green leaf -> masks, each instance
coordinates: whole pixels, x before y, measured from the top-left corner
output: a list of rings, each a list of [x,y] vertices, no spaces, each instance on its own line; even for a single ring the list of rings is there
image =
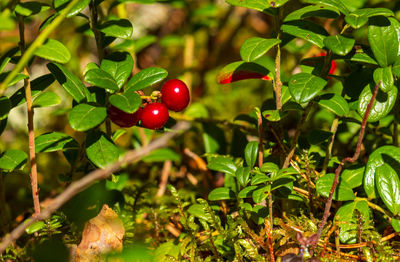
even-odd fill
[[[274,122],[280,121],[282,119],[286,116],[287,116],[288,112],[284,112],[281,110],[264,110],[262,113],[263,117],[269,121]]]
[[[15,20],[14,20],[11,12],[1,12],[0,15],[0,22],[1,20],[0,26],[0,30],[5,31],[5,30],[10,31],[14,29],[15,27]]]
[[[260,169],[262,173],[270,173],[272,178],[275,178],[278,174],[279,170],[280,171],[278,166],[274,163],[270,162],[267,162],[263,164]]]
[[[281,30],[285,33],[305,40],[321,48],[325,47],[324,46],[324,38],[329,35],[326,30],[321,26],[317,24],[307,20],[295,20],[286,22],[281,26]]]
[[[20,81],[24,79],[28,79],[29,77],[27,75],[20,73],[19,73],[9,82],[11,83],[8,83],[7,87],[13,86],[14,85]],[[9,71],[7,72],[2,72],[0,75],[0,82],[3,82],[6,77],[7,77],[10,72]]]
[[[258,225],[262,225],[264,224],[268,214],[268,208],[262,205],[257,205],[255,206],[254,206],[251,212],[251,219]],[[260,196],[264,197],[265,193],[264,195],[260,194]],[[264,259],[257,259],[259,261]],[[253,259],[252,261],[254,261]]]
[[[333,53],[344,56],[345,55],[349,53],[352,49],[354,45],[355,41],[353,38],[349,38],[339,35],[335,35],[337,36],[329,36],[324,39],[324,44],[326,48],[330,49]]]
[[[368,30],[368,39],[373,53],[380,67],[386,67],[393,64],[396,60],[399,53],[399,48],[400,44],[399,39],[399,22],[394,18],[388,18],[380,16],[370,18]]]
[[[97,107],[92,105],[86,104],[78,104],[77,106],[73,107],[68,117],[69,123],[74,130],[79,131],[86,131],[90,129],[95,127],[103,122],[107,116],[106,107]]]
[[[167,160],[175,161],[179,161],[181,160],[181,156],[170,148],[161,148],[153,151],[147,156],[143,157],[142,161],[143,160],[145,162],[163,162]]]
[[[306,73],[301,73],[294,75],[290,78],[289,83],[289,90],[293,98],[296,102],[300,104],[308,102],[314,98],[324,87],[327,83],[327,81],[319,77]]]
[[[215,157],[210,160],[207,166],[210,169],[216,171],[222,172],[234,176],[237,169],[236,165],[235,164],[231,159],[222,157]]]
[[[84,80],[88,83],[94,85],[98,87],[106,89],[115,91],[119,90],[119,87],[114,79],[112,75],[101,69],[92,69],[85,73]]]
[[[222,200],[226,200],[235,199],[236,197],[234,191],[233,192],[230,188],[224,187],[220,187],[211,191],[208,196],[208,200],[213,201]]]
[[[359,9],[345,16],[345,21],[351,26],[356,29],[360,28],[368,22],[368,18],[370,17],[382,15],[385,16],[394,16],[393,12],[391,10],[384,8],[366,8],[362,9]]]
[[[91,95],[80,79],[70,71],[63,66],[59,64],[55,63],[48,63],[47,66],[49,70],[53,75],[56,79],[62,86],[73,98],[77,103],[84,102]]]
[[[15,7],[15,12],[23,16],[29,16],[37,14],[41,12],[46,11],[50,9],[50,6],[46,4],[39,2],[33,1],[28,2],[18,3]]]
[[[130,21],[126,19],[121,19],[117,20],[110,20],[106,22],[99,26],[100,31],[104,33],[107,36],[115,37],[117,38],[130,39],[132,36],[133,29]]]
[[[132,77],[128,82],[126,88],[126,90],[138,91],[151,86],[161,81],[167,77],[168,73],[165,69],[157,67],[149,67],[147,68],[142,70]]]
[[[69,51],[62,43],[57,40],[52,39],[48,39],[45,43],[35,50],[34,55],[35,55],[48,60],[64,64],[68,62],[71,59],[71,55]]]
[[[372,199],[376,197],[375,184],[375,177],[376,169],[381,166],[385,163],[390,163],[392,162],[397,163],[400,162],[400,148],[391,145],[387,145],[378,148],[370,154],[366,167],[364,175],[363,186],[364,184],[364,189],[369,199]],[[400,168],[396,168],[395,171],[400,174]],[[397,167],[397,164],[391,166]]]
[[[141,104],[141,99],[139,95],[133,91],[130,90],[126,92],[114,94],[109,97],[109,102],[114,106],[118,108],[127,113],[132,113],[136,112]]]
[[[259,146],[257,141],[252,141],[247,144],[245,150],[245,160],[247,165],[251,168],[254,166],[258,157]]]
[[[349,106],[347,102],[342,96],[335,94],[326,94],[321,96],[318,102],[318,104],[324,108],[325,108],[334,113],[340,117],[341,117],[345,116],[349,114]]]
[[[396,60],[392,67],[392,72],[395,76],[400,77],[400,57],[399,55],[396,59]]]
[[[339,10],[335,7],[328,7],[320,5],[309,5],[302,8],[296,10],[290,13],[284,18],[283,22],[286,22],[294,20],[298,20],[310,17],[337,18],[340,14]]]
[[[247,62],[251,62],[262,56],[268,52],[272,47],[280,43],[282,41],[279,39],[268,39],[258,37],[254,37],[247,39],[242,45],[240,51],[241,59]]]
[[[271,189],[271,186],[269,185],[265,186],[261,186],[256,189],[252,192],[252,197],[253,201],[257,204],[262,202],[263,201],[268,197],[268,193]],[[253,210],[254,212],[254,209]]]
[[[11,103],[10,99],[7,98],[9,97],[3,96],[1,97],[0,98],[0,120],[7,118],[8,114],[11,109]]]
[[[220,70],[216,78],[219,84],[227,84],[241,80],[254,79],[271,80],[271,77],[269,76],[270,72],[267,68],[258,64],[253,62],[248,62],[240,61],[238,62],[234,62],[227,65]]]
[[[350,12],[349,11],[345,3],[348,3],[341,0],[304,0],[303,2],[312,4],[316,4],[332,8],[336,8],[340,10],[340,12],[341,12],[346,15]],[[345,0],[347,1],[349,0]]]
[[[57,94],[53,92],[42,92],[44,93],[40,93],[34,100],[32,104],[32,107],[46,107],[53,106],[57,105],[61,103],[61,100]]]
[[[105,134],[99,131],[95,131],[88,134],[86,140],[86,153],[89,160],[95,164],[98,168],[104,168],[108,165],[112,163],[117,161],[119,157],[119,152],[118,148],[114,145],[112,141],[109,140]]]
[[[349,185],[339,177],[339,183],[334,192],[333,197],[334,200],[341,201],[354,200],[355,196],[352,190],[350,185]],[[335,174],[332,173],[326,174],[317,180],[316,189],[318,193],[325,197],[328,197],[333,183]]]
[[[245,187],[250,181],[250,167],[240,167],[236,169],[235,175],[237,179],[237,180],[241,186]]]
[[[212,222],[212,218],[209,213],[205,212],[204,207],[203,205],[199,204],[194,204],[190,206],[187,211],[188,213],[196,217],[204,220],[208,222]]]
[[[375,84],[378,84],[379,81],[381,81],[380,89],[384,92],[388,92],[389,90],[393,88],[394,84],[394,80],[392,72],[390,65],[389,67],[382,68],[378,68],[374,70],[373,76]]]
[[[400,210],[400,180],[396,172],[390,165],[386,163],[376,168],[376,187],[380,197],[383,201],[388,209],[395,215],[399,214]],[[400,163],[396,162],[398,166]]]
[[[36,222],[31,225],[25,229],[26,233],[28,234],[32,234],[44,228],[46,225],[44,221],[40,221]]]
[[[341,179],[347,183],[351,188],[355,188],[360,186],[362,185],[365,168],[365,166],[357,165],[356,165],[345,169],[341,174]]]
[[[268,176],[264,174],[259,174],[260,173],[256,174],[256,175],[252,177],[251,181],[251,185],[256,185],[271,181],[271,178]]]
[[[78,1],[78,3],[67,13],[66,17],[71,17],[78,14],[86,8],[86,7],[90,2],[90,0],[80,0],[82,1]],[[57,12],[61,12],[68,4],[71,0],[54,0],[53,3],[53,5]]]
[[[259,186],[248,186],[246,187],[239,192],[238,197],[241,198],[250,198],[252,196],[252,192]]]
[[[379,90],[375,100],[372,107],[370,114],[368,118],[368,122],[374,122],[379,120],[384,117],[390,112],[394,105],[396,101],[398,89],[395,86],[386,93],[380,90]],[[372,92],[375,86],[372,82],[364,88],[361,93],[359,98],[358,111],[362,117],[364,116],[369,102],[370,102],[372,96]]]
[[[8,171],[13,171],[13,170],[22,168],[26,163],[27,161],[27,154],[20,150],[10,149],[3,152],[3,153],[0,157],[0,169],[2,169]]]
[[[203,137],[204,148],[206,153],[217,153],[222,154],[226,153],[226,141],[225,134],[224,130],[223,130],[215,124],[213,123],[203,123],[202,125],[203,129],[203,133],[202,137]]]
[[[63,133],[57,132],[53,132],[49,133],[43,134],[35,138],[35,149],[37,153],[44,152],[52,152],[62,150],[60,151],[71,150],[79,150],[79,145],[74,138]]]
[[[226,2],[232,5],[253,9],[263,12],[268,12],[267,8],[273,7],[277,7],[281,6],[287,2],[289,0],[279,0],[275,1],[269,0],[226,0]]]
[[[400,220],[393,218],[391,220],[391,224],[393,228],[396,232],[400,232]]]
[[[125,52],[115,52],[102,59],[100,68],[108,73],[113,77],[117,84],[119,88],[121,88],[132,72],[134,62],[132,57],[129,53]]]

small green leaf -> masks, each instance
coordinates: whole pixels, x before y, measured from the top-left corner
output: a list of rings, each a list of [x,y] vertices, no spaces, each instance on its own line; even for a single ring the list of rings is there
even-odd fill
[[[337,18],[340,14],[339,10],[335,7],[329,7],[318,5],[309,5],[302,8],[296,10],[290,13],[284,18],[283,22],[291,21],[294,20],[298,20],[310,17]]]
[[[398,219],[392,218],[391,220],[391,224],[393,228],[396,232],[400,232],[400,220]]]
[[[368,22],[368,18],[370,17],[382,15],[385,16],[394,16],[393,12],[391,10],[384,8],[366,8],[362,9],[359,9],[345,16],[345,21],[351,26],[356,29],[360,28]]]
[[[85,73],[84,79],[87,83],[106,89],[115,91],[119,90],[119,87],[113,77],[108,73],[101,69],[92,69]]]
[[[79,145],[74,138],[63,133],[57,132],[53,132],[49,133],[43,134],[35,138],[35,148],[37,153],[44,152],[52,152],[62,150],[60,151],[71,150],[79,150]]]
[[[271,188],[270,185],[266,185],[268,186],[260,186],[252,192],[252,198],[255,203],[260,203],[265,200],[268,196],[268,194]],[[254,209],[253,210],[254,212]]]
[[[126,88],[126,90],[130,90],[135,91],[144,89],[153,85],[161,81],[167,77],[168,73],[165,69],[157,67],[149,67],[147,68],[142,70],[131,78],[128,82]]]
[[[107,36],[115,37],[117,38],[130,39],[132,36],[133,29],[130,21],[126,19],[121,19],[117,20],[110,20],[104,23],[99,27],[100,31],[104,33]]]
[[[132,113],[136,112],[141,104],[141,99],[139,95],[133,91],[130,90],[123,93],[119,93],[111,95],[109,98],[109,102],[114,106],[127,113]]]
[[[55,63],[50,63],[46,65],[50,71],[56,79],[63,87],[73,98],[77,103],[84,102],[91,95],[80,79],[70,71],[63,66],[59,64]]]
[[[289,113],[285,112],[281,111],[283,110],[264,110],[262,113],[263,117],[269,121],[274,122],[280,121],[282,119]]]
[[[96,166],[100,168],[104,168],[108,165],[118,160],[119,156],[119,151],[117,147],[108,139],[104,133],[97,131],[88,134],[86,140],[86,152],[87,156],[91,162],[93,162]]]
[[[86,104],[78,104],[77,106],[73,107],[69,115],[68,119],[71,127],[77,131],[86,131],[90,129],[95,127],[104,121],[107,116],[106,107],[97,107],[92,105]]]
[[[241,186],[245,187],[250,181],[250,167],[240,167],[236,169],[235,175],[237,179],[237,180]]]
[[[353,38],[349,38],[339,35],[335,35],[337,36],[329,36],[324,39],[324,45],[334,53],[343,56],[349,53],[352,49],[354,45],[355,41]]]
[[[10,149],[3,152],[3,153],[0,157],[0,169],[6,170],[8,171],[12,171],[16,169],[19,169],[23,167],[27,161],[27,154],[20,150]]]
[[[163,162],[167,160],[175,161],[179,161],[181,160],[181,156],[170,148],[160,148],[162,149],[157,149],[153,151],[147,156],[143,157],[142,161],[143,160],[145,162]]]
[[[268,176],[264,174],[256,174],[256,175],[252,177],[251,181],[251,185],[256,185],[271,181],[271,178]]]
[[[209,193],[208,198],[210,201],[225,200],[235,199],[236,197],[234,191],[233,192],[230,188],[224,187],[220,187],[213,190]]]
[[[271,77],[269,76],[270,72],[268,69],[258,63],[250,62],[238,61],[240,62],[234,62],[227,65],[220,70],[216,78],[219,84],[227,84],[241,80],[254,79],[271,80]]]
[[[247,165],[251,168],[254,166],[258,157],[259,146],[257,141],[252,141],[247,144],[245,150],[245,160]]]
[[[49,5],[39,2],[33,1],[28,2],[18,3],[15,7],[15,12],[23,16],[27,16],[26,17],[37,14],[41,12],[47,11],[50,7]]]
[[[32,234],[44,228],[46,225],[44,221],[40,221],[36,222],[31,225],[25,229],[26,233],[28,234]]]
[[[333,197],[334,200],[341,201],[354,200],[355,196],[350,186],[344,181],[340,178],[339,179],[339,183],[334,192]],[[335,174],[331,173],[325,175],[318,179],[316,186],[317,192],[323,196],[328,197],[333,183]]]
[[[90,0],[80,0],[82,1],[78,1],[78,3],[67,13],[66,17],[71,17],[78,14],[86,8],[86,7],[90,2]],[[61,12],[68,4],[71,0],[54,0],[53,3],[53,5],[57,12]]]
[[[61,100],[57,94],[53,92],[42,92],[44,93],[40,93],[34,100],[32,104],[32,107],[46,107],[53,106],[57,105],[61,103]]]
[[[119,88],[121,88],[132,72],[134,62],[132,57],[129,53],[125,52],[115,52],[102,59],[100,68],[108,73],[113,77],[117,84]]]
[[[356,165],[345,169],[341,174],[341,179],[347,183],[351,188],[355,188],[360,186],[362,185],[365,168],[365,167],[360,165]]]
[[[272,178],[276,177],[279,171],[280,171],[278,166],[274,163],[270,162],[267,162],[263,164],[260,169],[262,173],[270,173]]]
[[[238,197],[241,198],[250,198],[252,196],[252,192],[259,186],[248,186],[246,187],[239,192]]]
[[[34,54],[42,58],[52,61],[64,64],[68,62],[71,58],[71,55],[69,51],[62,43],[57,40],[52,39],[48,39],[45,43],[35,50]]]
[[[324,46],[324,38],[329,35],[326,30],[321,26],[317,24],[307,20],[295,20],[289,21],[284,23],[281,27],[281,29],[283,32],[296,37],[301,38],[321,48],[325,47]]]
[[[383,68],[378,68],[374,70],[373,76],[375,84],[378,84],[379,81],[381,81],[380,88],[383,92],[387,92],[393,88],[394,86],[394,80],[391,66]]]
[[[0,120],[7,118],[8,114],[11,109],[11,103],[10,99],[7,98],[9,97],[3,96],[1,97],[0,98]]]
[[[268,214],[268,208],[262,205],[257,205],[255,206],[254,206],[251,212],[251,219],[258,225],[262,225],[264,224]],[[268,196],[265,194],[258,194],[265,199],[264,196]],[[259,261],[264,259],[258,259]],[[260,190],[260,193],[263,191],[261,190]],[[260,203],[263,201],[261,200],[262,201],[258,203]]]
[[[206,213],[204,209],[204,206],[200,204],[194,204],[190,206],[187,211],[188,213],[198,218],[203,219],[208,222],[212,222],[212,218],[209,213]]]
[[[235,164],[231,159],[222,157],[215,157],[210,160],[207,166],[210,169],[216,171],[222,172],[234,176],[237,169],[236,165]]]
[[[202,124],[203,130],[203,134],[202,134],[205,152],[208,153],[215,153],[224,154],[226,151],[227,142],[226,144],[225,132],[220,127],[213,123],[204,123]]]
[[[316,4],[332,8],[336,8],[345,15],[349,13],[349,9],[348,9],[346,4],[341,0],[305,0],[302,2],[312,4]]]
[[[399,55],[396,59],[396,60],[392,67],[392,72],[395,76],[400,77],[400,57]]]
[[[289,83],[289,90],[293,98],[296,102],[300,104],[308,102],[314,98],[324,87],[327,83],[327,81],[319,77],[306,73],[301,73],[294,75],[290,78]]]
[[[335,94],[326,94],[321,96],[318,102],[319,105],[325,108],[334,113],[340,117],[341,117],[345,116],[349,114],[349,106],[347,102],[342,96]]]
[[[389,164],[386,163],[376,168],[376,187],[380,197],[383,201],[388,209],[395,215],[399,214],[400,210],[400,180],[396,172]],[[399,162],[395,161],[396,165],[399,165]]]
[[[226,0],[226,2],[232,5],[237,6],[253,9],[263,12],[268,12],[266,8],[274,7],[278,7],[282,5],[288,1],[289,0],[279,0],[275,1],[269,0]]]
[[[268,52],[272,47],[280,43],[282,41],[279,39],[268,39],[258,37],[254,37],[247,39],[242,45],[240,51],[241,59],[247,62],[251,62],[262,56]]]

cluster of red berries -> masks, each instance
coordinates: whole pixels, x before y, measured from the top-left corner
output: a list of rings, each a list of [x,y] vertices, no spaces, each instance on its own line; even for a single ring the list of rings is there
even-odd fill
[[[177,112],[181,111],[187,107],[190,101],[190,96],[189,89],[183,81],[176,79],[171,79],[164,83],[161,89],[161,102],[147,103],[143,108],[141,107],[134,113],[127,113],[119,109],[114,106],[110,106],[108,110],[108,115],[112,122],[121,127],[130,127],[136,125],[141,121],[142,126],[149,129],[158,129],[163,127],[169,118],[169,114],[168,109]]]

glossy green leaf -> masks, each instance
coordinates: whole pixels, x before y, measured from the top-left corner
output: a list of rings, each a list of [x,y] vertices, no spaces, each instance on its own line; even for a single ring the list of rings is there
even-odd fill
[[[396,232],[400,232],[400,220],[398,219],[392,218],[391,220],[391,224],[393,228]]]
[[[57,40],[52,39],[48,39],[45,43],[35,50],[34,54],[42,58],[46,59],[50,61],[56,62],[64,64],[68,62],[71,58],[71,55],[68,49],[62,43]]]
[[[119,87],[113,77],[113,76],[101,69],[92,69],[85,73],[84,78],[86,82],[95,86],[110,90],[116,91],[119,90]]]
[[[263,117],[269,121],[274,122],[280,121],[282,119],[286,116],[287,116],[287,112],[283,112],[282,110],[264,110],[262,113]]]
[[[251,185],[257,185],[267,182],[271,181],[271,178],[268,176],[264,174],[257,173],[257,174],[252,177],[251,181]]]
[[[365,170],[363,183],[364,189],[369,199],[376,198],[375,183],[375,175],[377,167],[382,166],[385,162],[388,163],[394,162],[395,163],[400,163],[400,148],[391,145],[387,145],[378,148],[370,154]],[[395,172],[400,173],[400,168],[397,168]],[[398,165],[391,165],[395,167]]]
[[[396,172],[390,165],[386,163],[376,168],[376,187],[380,197],[383,201],[386,207],[395,215],[399,214],[400,210],[400,180]],[[396,162],[398,166],[400,163]]]
[[[238,197],[241,198],[248,198],[252,197],[252,192],[259,186],[248,186],[246,187],[239,192]]]
[[[237,180],[241,186],[245,187],[250,181],[250,167],[240,167],[236,169],[235,175]]]
[[[226,0],[226,2],[232,5],[253,9],[263,12],[268,12],[267,9],[268,8],[281,6],[287,2],[289,0],[275,0],[277,1],[269,0]]]
[[[234,199],[236,198],[235,194],[230,188],[224,187],[220,187],[211,191],[208,196],[208,200],[212,201],[223,200],[227,200]]]
[[[47,66],[49,70],[66,91],[71,95],[76,102],[84,102],[91,95],[87,89],[80,79],[74,74],[62,65],[55,63],[48,63]]]
[[[349,12],[348,8],[347,8],[346,4],[348,0],[304,0],[303,2],[312,4],[316,4],[332,8],[336,8],[340,10],[343,14],[347,15]]]
[[[382,15],[383,16],[394,16],[393,12],[391,10],[384,8],[365,8],[363,9],[359,9],[345,16],[345,21],[351,26],[356,29],[357,29],[364,25],[368,22],[368,18],[370,17]]]
[[[349,53],[352,49],[354,45],[355,41],[353,38],[348,38],[340,35],[337,35],[333,36],[329,36],[324,39],[324,44],[326,48],[330,49],[333,53],[344,56],[345,55]]]
[[[67,13],[66,17],[71,17],[78,14],[86,8],[90,2],[90,0],[80,0],[82,1],[78,1],[78,3]],[[54,0],[53,3],[54,8],[59,12],[66,7],[71,0]]]
[[[251,219],[258,225],[262,225],[265,223],[265,219],[266,219],[268,215],[268,208],[262,205],[255,205],[251,211]],[[264,195],[260,194],[260,196],[264,197],[265,193]],[[264,259],[258,259],[258,261],[262,260]],[[263,201],[261,200],[259,203],[260,203]],[[254,248],[254,245],[253,246]]]
[[[34,15],[39,13],[50,9],[50,6],[46,4],[39,2],[34,1],[30,1],[28,2],[18,3],[15,7],[15,12],[23,16],[29,16]]]
[[[142,70],[132,77],[128,82],[126,88],[126,90],[130,90],[134,91],[141,90],[145,88],[149,87],[161,81],[167,77],[168,73],[165,69],[157,67],[149,67],[147,68]]]
[[[341,174],[341,179],[347,183],[351,188],[355,188],[360,186],[362,185],[365,168],[365,166],[357,165],[344,169],[343,172]]]
[[[388,18],[380,16],[370,18],[369,22],[368,31],[368,39],[373,53],[380,67],[386,67],[393,64],[395,62],[399,52],[400,41],[399,36],[399,22],[394,18]]]
[[[104,168],[108,165],[112,163],[117,161],[119,157],[119,152],[118,148],[114,145],[112,141],[110,141],[104,133],[97,131],[88,134],[86,140],[86,154],[90,161],[100,168]]]
[[[11,101],[6,96],[2,96],[1,98],[0,96],[0,120],[7,118],[8,114],[11,109]]]
[[[254,166],[258,157],[259,145],[257,141],[252,141],[247,144],[245,150],[245,159],[247,166],[249,166],[251,168]]]
[[[347,102],[342,96],[335,94],[326,94],[321,96],[318,102],[318,104],[324,108],[325,108],[334,113],[340,117],[346,116],[349,112],[349,106]]]
[[[396,101],[398,89],[395,86],[386,93],[380,90],[379,90],[375,100],[372,107],[368,120],[370,122],[374,122],[379,120],[387,115],[392,109]],[[370,102],[372,95],[372,91],[375,87],[373,83],[365,87],[362,91],[359,98],[358,111],[362,117],[364,116],[369,102]]]
[[[28,234],[32,234],[46,227],[46,225],[44,221],[40,221],[36,222],[31,225],[25,229],[26,233]]]
[[[334,18],[339,17],[340,13],[338,9],[334,7],[329,7],[318,5],[309,5],[302,8],[296,10],[290,13],[284,18],[283,22],[291,21],[294,20],[298,20],[310,17],[319,17],[330,18]]]
[[[133,91],[129,90],[129,91],[122,93],[118,93],[110,96],[109,99],[110,103],[114,106],[118,108],[127,113],[132,113],[136,112],[141,104],[141,99],[139,95]]]
[[[148,156],[143,157],[143,159],[142,160],[146,162],[163,162],[168,160],[175,161],[179,161],[181,160],[181,156],[170,148],[161,148],[151,152]]]
[[[387,92],[394,87],[394,80],[392,72],[390,65],[389,67],[382,68],[378,68],[374,70],[373,76],[375,84],[378,84],[379,81],[381,81],[380,88],[383,92]]]
[[[252,198],[255,203],[260,203],[265,200],[268,196],[268,194],[270,190],[270,185],[266,185],[268,186],[260,186],[252,192]]]
[[[212,218],[209,213],[205,212],[204,207],[203,205],[199,204],[194,204],[190,206],[187,211],[188,213],[196,217],[204,220],[208,222],[212,222]]]
[[[352,190],[350,185],[349,185],[339,177],[339,183],[335,190],[333,194],[333,199],[339,201],[355,200],[355,196]],[[318,180],[316,184],[316,189],[318,193],[325,197],[328,197],[330,191],[333,184],[335,174],[331,173],[327,174],[326,174],[320,178]]]
[[[231,159],[222,157],[215,157],[210,160],[207,166],[210,170],[218,171],[221,172],[229,174],[233,176],[234,176],[237,169],[236,165],[235,164]]]
[[[2,169],[8,171],[13,171],[13,170],[22,168],[26,163],[28,157],[26,153],[20,150],[10,149],[2,153],[0,157],[0,169]]]
[[[321,26],[317,24],[307,20],[295,20],[286,22],[281,26],[281,30],[285,33],[305,40],[321,48],[325,47],[324,46],[324,38],[329,35],[326,30]]]
[[[43,134],[35,138],[35,149],[37,153],[44,152],[52,152],[62,150],[60,151],[71,150],[79,150],[79,145],[74,138],[63,133],[57,132],[53,132],[49,133]]]
[[[247,62],[251,62],[262,56],[268,52],[272,47],[280,43],[282,41],[278,39],[269,39],[257,37],[253,37],[248,39],[242,44],[240,51],[241,59]]]
[[[400,77],[400,57],[399,55],[396,59],[396,60],[392,67],[392,72],[395,76]]]
[[[27,75],[20,73],[18,73],[8,84],[7,86],[9,87],[14,85],[18,83],[20,81],[24,79],[28,79],[29,77]],[[6,77],[7,77],[10,72],[8,71],[6,72],[4,72],[0,73],[0,82],[3,82]]]
[[[270,71],[265,67],[253,62],[248,62],[241,61],[237,62],[234,62],[227,65],[220,70],[216,78],[219,84],[227,84],[241,80],[254,79],[271,80]]]
[[[99,26],[100,31],[104,33],[107,36],[115,37],[117,38],[130,39],[132,36],[133,29],[130,21],[126,19],[121,19],[117,20],[110,20],[106,22]]]
[[[107,116],[106,107],[97,107],[92,105],[86,104],[78,104],[77,106],[73,107],[68,117],[69,123],[74,130],[79,131],[86,131],[90,129],[95,127],[103,122]]]
[[[290,78],[289,83],[289,90],[293,98],[296,102],[300,104],[308,102],[314,98],[324,87],[327,83],[327,81],[317,76],[306,73],[301,73],[294,75]]]
[[[204,123],[202,124],[203,132],[202,136],[203,138],[204,148],[206,153],[217,153],[222,154],[226,153],[227,142],[226,141],[224,130],[223,130],[215,124],[211,123]]]
[[[117,84],[119,88],[121,88],[132,72],[134,63],[132,56],[126,52],[115,52],[102,59],[100,68],[108,73],[113,77]]]
[[[274,163],[270,162],[267,162],[263,164],[260,169],[262,173],[270,173],[270,176],[273,178],[277,176],[279,171],[280,171],[279,167]]]
[[[60,98],[56,93],[47,91],[49,92],[43,92],[38,95],[34,100],[32,104],[32,107],[46,107],[53,106],[57,105],[61,103],[61,99]]]

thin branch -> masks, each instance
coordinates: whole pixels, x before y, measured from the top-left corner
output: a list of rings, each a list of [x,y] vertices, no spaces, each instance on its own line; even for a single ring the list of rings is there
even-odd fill
[[[357,144],[356,151],[352,157],[347,157],[342,160],[340,164],[335,171],[335,175],[334,179],[329,195],[328,199],[325,206],[324,214],[318,229],[317,235],[319,240],[322,233],[322,231],[327,221],[332,203],[333,194],[339,182],[339,176],[342,170],[345,163],[348,162],[352,163],[356,161],[360,154],[362,141],[364,136],[366,126],[369,115],[381,84],[380,80],[375,87],[370,101],[368,105],[365,113],[363,119],[361,127]],[[316,243],[312,246],[316,247]]]
[[[326,153],[321,174],[325,174],[327,169],[332,152],[332,150],[336,134],[339,123],[339,117],[336,116],[332,123],[330,131],[332,134],[332,135],[329,139],[328,146],[326,150]]]
[[[169,140],[178,135],[183,131],[189,129],[190,124],[186,122],[178,122],[178,124],[173,128],[171,132],[165,134],[151,142],[151,143],[136,150],[131,150],[124,155],[122,159],[110,165],[104,169],[98,169],[91,172],[79,180],[73,183],[68,187],[58,196],[54,199],[50,205],[39,214],[31,217],[20,224],[8,235],[3,239],[0,245],[0,253],[1,255],[11,243],[21,237],[27,227],[38,221],[44,220],[50,217],[51,214],[57,210],[69,200],[80,192],[86,189],[96,181],[108,178],[111,174],[116,172],[121,169],[124,165],[132,163],[139,160],[156,149],[167,146]]]
[[[165,193],[167,182],[168,184],[168,179],[171,169],[172,165],[172,161],[170,160],[166,160],[163,165],[163,167],[161,173],[161,177],[158,191],[157,192],[156,197],[161,197]]]

